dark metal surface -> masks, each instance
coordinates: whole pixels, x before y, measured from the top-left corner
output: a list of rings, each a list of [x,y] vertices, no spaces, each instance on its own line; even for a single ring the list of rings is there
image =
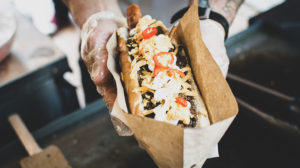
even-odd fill
[[[261,85],[254,82],[238,76],[230,73],[228,73],[227,76],[228,79],[231,80],[232,80],[240,84],[264,93],[267,94],[269,94],[277,98],[282,98],[280,99],[287,101],[292,102],[296,99],[293,97],[289,96],[285,94],[269,88]],[[254,94],[253,96],[255,96]]]
[[[297,76],[300,74],[300,49],[297,42],[292,42],[288,39],[277,32],[269,31],[262,25],[255,30],[257,31],[250,32],[243,39],[239,39],[236,43],[232,43],[228,50],[231,59],[230,72],[241,77],[270,89],[275,90],[291,97],[295,97],[296,98],[300,96],[300,81]],[[300,116],[297,111],[291,109],[291,102],[289,101],[283,102],[281,98],[266,94],[256,89],[252,89],[246,86],[242,86],[235,81],[229,78],[229,82],[231,85],[236,96],[250,104],[275,117],[290,123],[300,126]]]
[[[300,1],[298,0],[286,0],[284,3],[258,15],[250,19],[249,22],[251,24],[258,22],[263,22],[267,24],[270,28],[275,29],[281,33],[279,34],[284,34],[284,36],[288,36],[291,40],[295,40],[295,41],[299,40],[300,36],[300,30],[299,32],[300,26],[300,9],[299,11],[300,5]]]
[[[300,138],[299,128],[300,122],[300,118],[299,114],[291,109],[291,101],[283,101],[282,97],[279,97],[248,85],[243,85],[238,81],[228,77],[228,81],[234,93],[238,98],[240,111],[237,117],[223,138],[220,143],[220,159],[208,160],[207,165],[218,167],[247,167],[279,167],[300,167],[298,156],[300,156],[300,148],[299,144]],[[297,79],[300,71],[300,55],[299,41],[292,41],[287,37],[275,30],[271,29],[263,24],[256,24],[251,26],[248,30],[237,35],[227,41],[228,54],[231,60],[229,71],[233,74],[256,84],[262,88],[268,88],[284,94],[281,95],[289,95],[288,98],[300,96],[300,81]]]

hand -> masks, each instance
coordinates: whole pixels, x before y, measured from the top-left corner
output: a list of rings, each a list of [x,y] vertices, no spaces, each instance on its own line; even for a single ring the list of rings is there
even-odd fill
[[[107,63],[107,55],[106,44],[109,38],[114,31],[118,28],[118,24],[114,21],[106,19],[96,19],[91,22],[86,26],[88,34],[82,39],[85,42],[81,43],[82,47],[82,57],[90,74],[91,78],[97,87],[98,92],[102,95],[110,110],[112,108],[116,95],[115,83],[112,77],[107,68],[106,61]],[[83,24],[94,14],[103,11],[108,11],[112,12],[117,16],[122,16],[122,13],[118,4],[118,0],[87,0],[83,1],[79,0],[63,0],[63,1],[69,9],[77,25],[81,28],[83,28]]]
[[[88,70],[90,74],[91,78],[97,87],[98,92],[102,95],[110,111],[111,111],[117,94],[116,89],[115,82],[107,67],[107,60],[108,54],[106,48],[106,44],[108,40],[114,31],[118,28],[118,24],[114,21],[110,20],[97,20],[97,25],[88,27],[90,33],[86,41],[86,45],[82,45],[83,49],[82,58],[85,63]]]
[[[223,28],[218,22],[208,19],[204,20],[200,20],[200,23],[202,39],[206,45],[212,56],[216,62],[219,66],[221,71],[222,71],[224,78],[227,74],[229,64],[229,60],[227,55],[226,50],[224,43],[224,38],[225,32]]]
[[[219,65],[224,77],[227,75],[228,68],[229,64],[229,60],[226,53],[226,49],[224,44],[224,40],[225,32],[223,28],[218,22],[208,19],[204,20],[200,20],[200,22],[202,38],[208,49],[218,65]],[[209,0],[209,3],[212,10],[219,13],[225,17],[229,24],[230,25],[231,25],[240,6],[244,1],[245,0]],[[195,0],[190,0],[189,5],[193,4]]]

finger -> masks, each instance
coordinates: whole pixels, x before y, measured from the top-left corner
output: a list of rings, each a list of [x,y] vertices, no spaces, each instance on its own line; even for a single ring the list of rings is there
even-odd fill
[[[110,81],[109,80],[110,73],[107,67],[107,63],[108,53],[105,46],[101,47],[103,48],[99,48],[95,57],[94,62],[91,68],[90,74],[92,79],[96,85],[103,85]]]
[[[106,83],[107,84],[101,85],[97,85],[97,89],[100,94],[103,95],[103,98],[105,102],[106,103],[109,110],[110,111],[111,111],[117,95],[117,91],[115,83],[112,77],[108,80],[111,81]]]
[[[87,44],[85,50],[85,54],[83,54],[83,59],[87,66],[87,67],[92,79],[96,85],[101,85],[106,83],[108,79],[109,74],[110,74],[107,67],[107,55],[106,44],[108,40],[111,36],[114,30],[117,29],[117,25],[113,22],[109,21],[106,21],[101,23],[101,27],[99,23],[99,25],[90,35],[87,41]]]

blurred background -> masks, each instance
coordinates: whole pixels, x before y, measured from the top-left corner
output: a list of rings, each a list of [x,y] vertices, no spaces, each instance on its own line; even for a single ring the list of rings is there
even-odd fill
[[[113,128],[104,103],[91,82],[83,64],[80,60],[79,48],[80,44],[80,30],[74,23],[71,16],[61,0],[0,0],[0,7],[0,141],[0,167],[7,168],[19,167],[20,159],[28,156],[7,120],[8,116],[13,113],[18,113],[41,146],[45,147],[52,143],[59,146],[72,167],[156,167],[146,152],[139,148],[133,137],[119,137]],[[240,8],[234,21],[229,31],[229,37],[226,41],[227,52],[230,59],[230,66],[227,80],[238,100],[240,112],[219,144],[220,158],[208,159],[203,168],[220,168],[287,167],[292,168],[300,167],[300,129],[300,98],[300,82],[299,78],[300,66],[300,2],[296,0],[246,0]],[[142,11],[164,21],[170,27],[169,20],[174,13],[187,5],[188,1],[175,0],[173,4],[157,4],[146,1],[133,1],[142,5]],[[131,1],[119,1],[123,12]]]

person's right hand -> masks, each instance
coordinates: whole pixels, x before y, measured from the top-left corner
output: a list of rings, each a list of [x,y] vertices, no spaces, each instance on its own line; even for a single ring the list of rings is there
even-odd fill
[[[98,92],[102,95],[110,111],[112,109],[116,96],[116,87],[115,82],[107,67],[107,60],[108,54],[106,48],[106,44],[108,40],[111,36],[114,31],[118,28],[118,24],[114,21],[110,20],[97,20],[97,25],[89,25],[88,30],[90,33],[87,38],[86,45],[82,44],[83,49],[82,50],[82,58],[85,63],[92,80],[97,87]]]
[[[85,63],[90,75],[92,80],[96,86],[98,91],[103,97],[106,104],[111,113],[117,94],[116,90],[117,91],[115,82],[112,76],[107,67],[108,53],[106,47],[107,42],[113,33],[118,27],[118,22],[108,19],[101,19],[97,18],[92,20],[92,21],[87,23],[83,28],[82,32],[84,37],[82,37],[82,58]],[[118,134],[124,136],[128,136],[132,135],[131,130],[119,119],[111,115],[111,119],[116,130]]]
[[[108,11],[118,17],[122,17],[122,13],[118,4],[118,0],[87,0],[83,1],[77,0],[63,0],[63,1],[69,9],[76,23],[81,29],[82,33],[84,31],[88,34],[82,39],[81,48],[82,46],[81,54],[82,58],[85,63],[88,70],[90,74],[91,78],[97,87],[98,92],[104,97],[104,100],[107,104],[110,111],[116,97],[116,92],[115,83],[112,77],[107,68],[107,55],[106,44],[109,38],[112,34],[118,27],[118,23],[112,19],[97,18],[89,20],[94,14],[101,12]]]
[[[85,63],[92,80],[96,86],[98,91],[103,97],[105,101],[110,112],[111,112],[117,95],[116,90],[116,85],[114,80],[107,67],[107,61],[108,55],[107,51],[106,46],[108,40],[111,36],[114,31],[118,28],[119,24],[124,25],[123,15],[118,4],[118,0],[87,0],[83,1],[79,0],[63,0],[68,7],[76,23],[81,29],[82,38],[81,39],[81,57]],[[122,121],[115,117],[111,116],[111,119],[116,130],[118,134],[124,136],[128,136],[133,135],[131,131]]]

